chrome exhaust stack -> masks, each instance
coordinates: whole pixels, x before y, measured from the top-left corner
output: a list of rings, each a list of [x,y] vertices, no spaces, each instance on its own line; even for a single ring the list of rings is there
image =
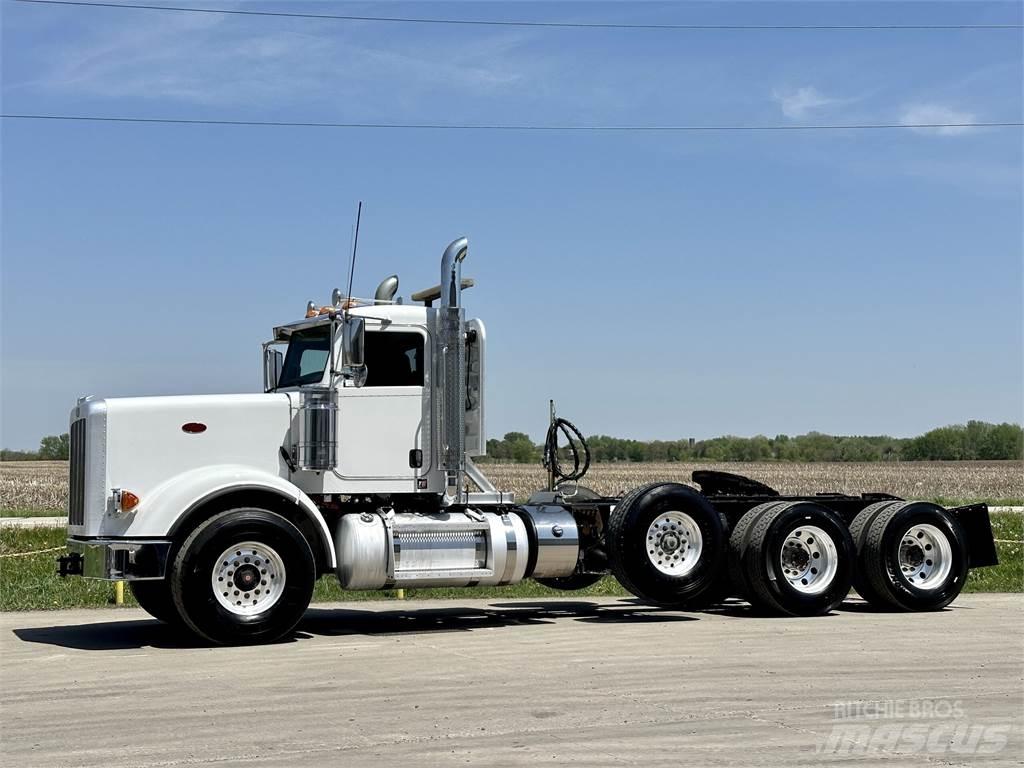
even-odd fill
[[[388,304],[392,303],[399,287],[399,279],[397,275],[391,275],[383,280],[377,287],[374,297],[374,305]]]
[[[437,411],[440,434],[440,466],[445,473],[444,502],[449,505],[463,501],[463,478],[465,470],[465,413],[466,381],[464,327],[464,314],[461,304],[461,265],[468,252],[468,239],[463,237],[452,242],[444,252],[441,267],[441,289],[440,304],[437,311],[435,356],[438,386]]]

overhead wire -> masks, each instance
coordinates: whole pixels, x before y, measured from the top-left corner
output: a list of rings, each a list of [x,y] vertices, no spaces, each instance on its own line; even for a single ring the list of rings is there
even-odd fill
[[[191,125],[355,129],[489,131],[590,132],[724,132],[757,131],[765,132],[912,129],[990,129],[1023,127],[1022,121],[918,123],[773,124],[674,124],[638,125],[490,123],[372,122],[284,121],[115,116],[15,113],[4,113],[0,118],[14,120],[107,122],[137,124]]]
[[[350,121],[212,119],[192,118],[10,113],[0,115],[4,120],[69,121],[148,124],[269,127],[404,130],[588,132],[761,132],[879,130],[896,129],[941,130],[1021,127],[1024,123],[1013,121],[918,123],[769,124],[725,124],[585,125],[563,124],[461,123]],[[598,22],[566,22],[519,20],[451,19],[316,13],[104,2],[100,0],[11,0],[15,2],[44,5],[213,14],[370,22],[566,28],[583,29],[662,30],[936,30],[969,29],[1024,29],[1023,24],[872,24],[850,25],[780,24],[653,24]]]
[[[704,31],[873,31],[1012,30],[1024,29],[1024,24],[1005,23],[993,24],[968,23],[948,24],[716,24],[585,22],[413,17],[380,16],[283,11],[265,11],[203,7],[104,2],[100,0],[13,0],[18,2],[42,5],[122,9],[207,14],[383,23],[579,29]]]

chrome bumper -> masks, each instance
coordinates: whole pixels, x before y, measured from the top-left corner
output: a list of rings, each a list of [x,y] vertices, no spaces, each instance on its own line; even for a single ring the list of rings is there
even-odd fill
[[[92,539],[87,540],[68,538],[67,545],[69,554],[58,559],[58,570],[61,576],[79,575],[87,578],[129,581],[162,579],[166,574],[168,557],[171,545],[170,541],[154,540]]]

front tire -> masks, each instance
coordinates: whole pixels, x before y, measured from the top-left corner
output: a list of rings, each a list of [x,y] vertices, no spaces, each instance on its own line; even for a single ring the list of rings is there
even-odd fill
[[[622,499],[609,516],[607,541],[612,572],[623,587],[642,599],[669,607],[698,609],[707,605],[707,595],[723,578],[725,531],[722,519],[703,495],[694,489],[677,483],[655,483],[635,489]]]
[[[174,604],[188,628],[207,641],[217,644],[245,644],[273,642],[291,632],[301,618],[311,598],[315,579],[315,561],[309,543],[295,525],[281,515],[258,508],[242,508],[223,512],[202,523],[186,539],[175,558],[170,581]]]

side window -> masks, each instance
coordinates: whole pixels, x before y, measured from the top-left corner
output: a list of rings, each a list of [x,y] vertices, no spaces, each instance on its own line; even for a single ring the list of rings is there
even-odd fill
[[[367,331],[365,339],[365,360],[367,368],[367,377],[364,387],[406,386],[424,386],[424,338],[421,334],[413,332],[397,332]]]

